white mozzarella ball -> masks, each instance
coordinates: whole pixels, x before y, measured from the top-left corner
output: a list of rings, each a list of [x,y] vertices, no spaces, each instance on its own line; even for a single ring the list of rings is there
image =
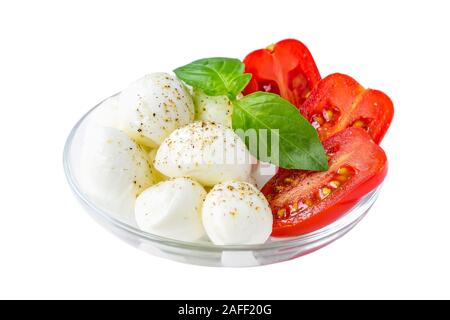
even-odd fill
[[[224,96],[209,96],[204,93],[200,90],[194,90],[194,101],[196,113],[196,120],[201,120],[214,122],[219,123],[228,127],[231,127],[232,114],[233,108],[232,104],[228,97]]]
[[[221,245],[258,244],[262,244],[269,238],[272,231],[272,227],[273,219],[271,210],[268,202],[262,193],[252,185],[245,182],[229,181],[224,183],[218,184],[209,192],[205,199],[202,211],[202,219],[205,230],[210,239],[214,244]]]
[[[171,177],[181,177],[186,176],[196,180],[205,186],[212,186],[218,183],[230,180],[234,180],[249,181],[252,163],[256,161],[247,150],[245,145],[237,135],[230,129],[222,125],[203,121],[201,122],[195,122],[174,131],[161,145],[157,152],[156,157],[154,162],[155,168],[165,175]]]
[[[117,217],[128,218],[132,220],[134,209],[134,205],[136,198],[139,194],[153,183],[153,176],[147,156],[141,148],[136,144],[123,132],[117,129],[95,126],[87,130],[82,149],[82,153],[80,166],[81,172],[81,181],[82,191],[86,193],[97,205],[109,211]]]
[[[161,182],[145,190],[136,200],[135,213],[136,222],[140,229],[150,233],[169,238],[184,241],[196,241],[203,237],[205,234],[201,219],[201,209],[206,193],[203,187],[193,180],[186,178],[178,178],[171,180]]]
[[[191,97],[187,89],[180,80],[166,73],[152,73],[134,82],[127,88],[121,92],[119,100],[119,106],[120,128],[139,143],[151,147],[155,147],[161,144],[164,139],[174,130],[187,124],[193,121],[194,117],[194,105]]]

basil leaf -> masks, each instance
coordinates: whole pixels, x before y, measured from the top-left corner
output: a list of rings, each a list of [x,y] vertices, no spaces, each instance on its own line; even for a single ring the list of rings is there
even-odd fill
[[[251,129],[258,131],[265,129],[278,138],[278,157],[272,157],[268,155],[276,151],[268,139],[257,135],[258,143],[257,152],[249,143],[248,139],[243,139],[246,143],[251,153],[260,160],[270,162],[283,168],[325,171],[328,167],[327,156],[316,131],[313,127],[306,119],[302,117],[298,109],[286,100],[275,94],[262,92],[256,92],[234,102],[234,109],[232,117],[232,124],[233,128],[237,133]],[[262,147],[266,148],[268,152],[260,152]]]
[[[208,58],[198,60],[173,70],[177,77],[193,87],[201,89],[209,96],[214,96],[227,95],[232,101],[242,91],[251,79],[251,74],[244,74],[244,65],[240,60],[231,58]]]
[[[246,73],[248,74],[242,74],[233,79],[233,80],[231,83],[231,91],[234,96],[235,97],[244,90],[244,89],[250,81],[252,77],[252,74]]]

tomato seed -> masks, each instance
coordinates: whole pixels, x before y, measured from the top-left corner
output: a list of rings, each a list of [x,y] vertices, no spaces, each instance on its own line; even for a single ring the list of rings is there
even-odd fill
[[[286,211],[283,207],[283,209],[279,209],[277,213],[278,218],[282,218],[285,217],[286,213]]]
[[[335,189],[337,189],[341,184],[338,180],[334,180],[330,182],[329,185],[330,186]]]
[[[360,128],[367,130],[368,126],[368,125],[367,121],[360,119],[358,120],[356,120],[352,125],[353,127]]]
[[[325,187],[320,190],[320,198],[323,199],[330,195],[332,191],[330,188]]]
[[[284,181],[285,183],[289,183],[288,184],[293,182],[294,180],[291,178],[285,178]]]
[[[329,109],[325,109],[323,112],[323,116],[326,121],[328,122],[332,120],[333,116],[333,111]]]

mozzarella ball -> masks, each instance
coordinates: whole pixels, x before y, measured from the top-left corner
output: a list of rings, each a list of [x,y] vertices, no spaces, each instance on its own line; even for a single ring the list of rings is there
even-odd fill
[[[232,114],[233,108],[232,104],[228,97],[224,96],[209,96],[204,93],[200,90],[194,90],[194,100],[196,115],[195,114],[196,120],[201,120],[215,122],[223,125],[229,127],[231,127]]]
[[[117,217],[128,218],[132,219],[134,211],[134,205],[136,198],[139,194],[153,183],[153,177],[150,166],[146,155],[139,146],[132,141],[127,135],[118,129],[102,127],[92,127],[86,131],[86,135],[82,149],[81,161],[80,165],[81,173],[81,186],[83,191],[99,206],[109,211]]]
[[[273,219],[271,210],[268,202],[262,193],[252,185],[245,182],[230,181],[216,185],[209,193],[205,199],[202,211],[202,219],[205,230],[210,239],[214,244],[221,245],[258,244],[262,244],[269,238],[272,231],[272,227]]]
[[[155,168],[165,175],[171,177],[181,177],[186,176],[198,181],[205,186],[212,186],[218,183],[230,180],[234,180],[249,181],[252,164],[255,160],[247,150],[245,145],[237,135],[230,129],[222,125],[203,121],[201,122],[195,122],[174,131],[161,145],[157,152],[156,157],[154,162]]]
[[[119,107],[120,129],[124,131],[138,143],[151,147],[155,147],[161,144],[164,139],[174,130],[187,124],[193,121],[194,117],[194,105],[191,97],[188,91],[181,81],[171,75],[164,73],[152,73],[134,82],[127,88],[121,92],[119,100]]]
[[[161,182],[147,189],[137,198],[135,208],[135,216],[137,224],[142,230],[150,233],[169,238],[184,241],[196,241],[203,237],[205,234],[201,219],[201,209],[206,193],[202,186],[193,180],[186,178],[179,178]]]

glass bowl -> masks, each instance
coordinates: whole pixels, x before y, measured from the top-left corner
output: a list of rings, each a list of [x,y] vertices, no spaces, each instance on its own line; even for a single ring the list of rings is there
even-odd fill
[[[81,118],[71,131],[65,144],[63,162],[65,172],[69,185],[77,198],[94,219],[111,232],[131,245],[157,256],[185,263],[208,266],[221,267],[241,267],[258,266],[276,263],[300,257],[323,247],[341,237],[354,227],[367,213],[376,200],[380,190],[380,186],[365,196],[349,211],[332,223],[314,232],[301,236],[286,238],[271,238],[267,243],[259,245],[244,245],[218,246],[208,242],[194,243],[179,241],[144,232],[131,224],[123,221],[96,205],[80,188],[78,166],[80,162],[81,148],[86,126],[92,114],[106,99],[105,99]],[[114,98],[117,94],[107,99]]]

